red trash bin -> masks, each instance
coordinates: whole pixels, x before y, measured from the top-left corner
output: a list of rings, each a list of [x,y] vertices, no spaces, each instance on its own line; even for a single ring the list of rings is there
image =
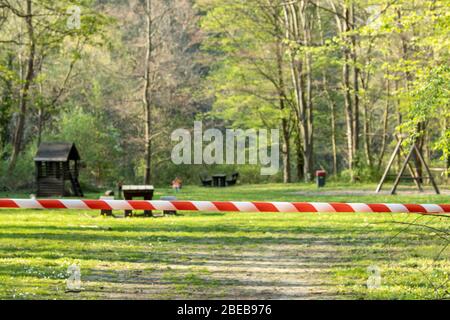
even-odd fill
[[[316,180],[318,188],[324,187],[326,182],[326,175],[327,175],[325,170],[317,170],[316,173]]]

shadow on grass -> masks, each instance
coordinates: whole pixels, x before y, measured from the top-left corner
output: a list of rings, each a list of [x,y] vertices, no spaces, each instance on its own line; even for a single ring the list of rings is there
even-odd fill
[[[117,235],[115,230],[88,230],[80,228],[52,227],[50,232],[43,232],[45,228],[34,227],[21,229],[22,233],[0,233],[0,239],[16,239],[55,240],[67,242],[82,242],[91,245],[95,242],[101,243],[106,242],[114,243],[131,242],[138,245],[146,243],[175,242],[181,245],[216,244],[232,245],[240,244],[244,245],[251,244],[308,244],[320,242],[327,245],[331,245],[359,247],[375,244],[384,244],[388,238],[379,236],[376,231],[369,232],[363,228],[355,228],[352,234],[340,234],[336,232],[330,236],[329,228],[315,227],[286,231],[281,231],[275,228],[246,229],[230,227],[221,228],[207,227],[194,227],[175,230],[168,230],[164,228],[157,228],[145,229],[150,233],[169,233],[169,235],[147,235],[140,233],[133,235],[122,229],[123,234]],[[427,239],[418,237],[410,233],[395,241],[399,242],[408,241],[408,245],[423,245]],[[217,235],[210,236],[211,233],[221,233]],[[181,235],[176,233],[188,233],[188,235]],[[240,235],[247,232],[248,236]],[[230,234],[224,236],[222,233]],[[28,228],[31,232],[26,231]],[[361,237],[357,236],[358,232]],[[42,232],[35,232],[37,230]],[[289,234],[289,236],[282,235]]]
[[[338,246],[359,253],[351,255],[353,260],[365,259],[364,249],[374,245],[379,247],[365,253],[383,257],[383,251],[381,247],[388,239],[385,232],[383,237],[375,230],[368,231],[365,227],[355,227],[350,235],[345,230],[337,231],[330,235],[330,227],[310,227],[306,228],[296,227],[287,228],[283,227],[258,227],[252,228],[237,226],[195,226],[167,227],[149,226],[144,228],[132,227],[121,227],[117,226],[112,230],[102,229],[89,229],[77,227],[35,226],[2,226],[2,231],[11,230],[0,234],[0,256],[7,257],[30,257],[55,258],[61,255],[68,258],[79,259],[89,259],[109,261],[137,262],[143,260],[147,262],[173,263],[176,261],[189,259],[193,256],[199,259],[206,260],[212,256],[207,254],[202,256],[191,253],[180,252],[164,253],[161,248],[151,246],[155,244],[166,246],[165,250],[174,251],[178,248],[189,248],[193,250],[222,250],[222,246],[235,246],[234,250],[245,246],[247,251],[252,245],[269,247],[282,245],[286,246],[293,245],[297,251],[303,246],[315,245],[317,253],[321,253],[321,246],[328,247]],[[423,245],[435,243],[435,239],[422,237],[409,233],[395,240],[392,244],[400,244],[399,250],[407,250],[409,246]],[[324,257],[314,257],[314,261],[337,262],[341,259],[336,257],[333,251],[323,251]],[[5,245],[10,239],[15,244],[22,240],[35,240],[47,242],[49,244],[26,242],[21,244],[22,250],[18,250],[18,245],[11,246]],[[234,260],[232,252],[228,252],[219,259]],[[52,241],[64,242],[66,246],[54,248]],[[147,235],[143,232],[156,233],[167,233],[164,235]],[[289,249],[284,248],[283,254],[287,254]],[[253,260],[258,257],[247,257]],[[142,249],[137,250],[131,245]],[[304,257],[304,262],[309,257]]]
[[[387,260],[388,254],[382,247],[389,237],[402,229],[397,227],[387,230],[371,229],[361,225],[353,226],[351,232],[346,228],[327,225],[306,227],[296,226],[287,226],[201,225],[148,225],[144,226],[128,225],[101,226],[89,228],[72,226],[20,225],[4,225],[0,234],[0,258],[60,259],[86,261],[90,260],[106,263],[105,270],[90,268],[84,278],[88,281],[103,281],[112,286],[124,283],[136,287],[147,285],[174,286],[179,288],[170,294],[188,295],[190,290],[206,288],[205,297],[214,296],[214,289],[221,288],[228,292],[234,290],[244,297],[252,297],[275,286],[284,290],[279,296],[295,298],[306,295],[305,291],[318,285],[314,279],[303,282],[304,273],[324,274],[334,267],[349,269],[370,258],[371,263]],[[64,269],[60,266],[47,266],[39,265],[31,269],[21,263],[7,263],[0,266],[0,276],[31,278],[45,278],[62,281]],[[396,239],[392,248],[396,253],[407,252],[412,247],[437,242],[430,236],[419,236],[406,232]],[[160,267],[171,266],[170,276],[165,277],[162,271],[143,270],[143,274],[120,278],[107,263],[127,263],[127,268],[141,269],[143,264],[156,265]],[[191,268],[210,268],[221,271],[210,274],[192,276]],[[253,277],[246,279],[245,274],[250,268]],[[240,272],[238,280],[229,279]],[[321,283],[322,287],[331,287],[330,283]],[[401,259],[398,254],[388,259]],[[101,291],[93,287],[92,292]],[[267,250],[262,256],[261,249]],[[282,278],[289,274],[292,278]],[[336,247],[342,252],[337,254]]]

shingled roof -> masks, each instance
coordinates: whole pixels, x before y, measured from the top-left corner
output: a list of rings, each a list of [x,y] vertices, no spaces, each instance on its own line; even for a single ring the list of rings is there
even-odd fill
[[[74,143],[60,142],[45,142],[41,143],[35,156],[34,161],[47,161],[64,162],[70,160],[80,160],[80,157]]]

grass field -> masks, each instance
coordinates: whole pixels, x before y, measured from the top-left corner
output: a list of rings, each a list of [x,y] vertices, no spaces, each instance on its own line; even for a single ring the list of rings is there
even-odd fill
[[[255,298],[332,299],[435,299],[450,298],[450,250],[447,246],[450,218],[402,214],[367,214],[203,213],[181,213],[177,216],[150,218],[102,218],[97,211],[63,211],[13,210],[0,210],[0,299],[149,299],[202,298],[247,299]],[[178,196],[179,199],[205,200],[249,200],[444,203],[450,203],[450,195],[409,194],[394,196],[369,194],[374,185],[330,185],[320,193],[313,185],[293,185],[271,184],[242,186],[223,189],[215,189],[186,186]],[[76,263],[81,267],[82,292],[66,292],[67,267]],[[368,289],[366,284],[370,275],[369,269],[380,271],[381,287]],[[169,189],[158,189],[155,197],[173,194]],[[29,197],[24,194],[11,194],[1,193],[0,197]],[[90,198],[99,198],[91,193]],[[359,193],[352,195],[351,190]]]

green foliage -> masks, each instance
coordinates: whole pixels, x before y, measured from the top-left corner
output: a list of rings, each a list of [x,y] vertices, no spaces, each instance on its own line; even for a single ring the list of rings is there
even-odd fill
[[[257,2],[252,1],[245,3],[237,1],[217,1],[210,3],[206,2],[205,7],[208,11],[201,21],[202,29],[216,36],[205,39],[202,49],[217,58],[205,82],[208,91],[214,98],[213,109],[210,116],[226,121],[225,123],[238,128],[257,128],[263,126],[267,128],[278,128],[281,118],[286,115],[279,110],[279,102],[277,98],[276,76],[275,43],[277,39],[273,26],[269,24]]]
[[[273,92],[274,88],[255,71],[253,71],[249,65],[244,62],[236,62],[234,65],[232,58],[211,73],[207,80],[209,86],[212,86],[215,96],[215,100],[212,111],[209,113],[209,117],[226,121],[233,127],[242,129],[253,128],[278,128],[280,119],[282,115],[281,111],[276,108],[273,101],[275,93]],[[259,94],[254,94],[257,90]]]
[[[358,93],[352,78],[350,86],[351,101],[359,97],[360,140],[354,172],[343,171],[342,180],[354,175],[361,181],[370,181],[378,177],[378,156],[385,155],[381,162],[381,168],[392,148],[391,139],[399,115],[408,121],[400,128],[414,137],[422,135],[417,129],[419,123],[427,123],[427,138],[434,147],[430,158],[440,167],[436,157],[448,158],[450,153],[448,103],[450,46],[448,0],[397,0],[385,7],[377,1],[321,1],[320,6],[307,1],[298,21],[305,19],[312,26],[309,45],[302,41],[302,26],[296,40],[288,35],[284,20],[283,1],[269,1],[270,5],[263,5],[257,0],[182,0],[157,2],[155,9],[170,12],[155,20],[155,43],[152,60],[153,145],[154,185],[167,185],[176,176],[182,176],[188,182],[197,184],[200,172],[240,171],[242,183],[281,180],[280,174],[267,179],[258,175],[259,166],[174,166],[170,160],[170,132],[176,128],[191,127],[194,119],[202,119],[209,125],[221,128],[280,128],[282,120],[286,119],[291,150],[291,167],[297,169],[297,151],[302,145],[298,122],[299,106],[295,96],[291,63],[304,63],[306,54],[311,56],[315,170],[321,167],[332,172],[331,123],[330,102],[334,103],[338,172],[348,165],[347,139],[342,68],[345,63],[349,64],[350,74],[358,66],[360,73]],[[15,180],[15,185],[32,185],[32,164],[27,150],[35,148],[37,137],[43,133],[43,139],[59,139],[78,140],[86,167],[83,171],[83,182],[91,185],[111,185],[120,180],[136,183],[142,182],[144,163],[144,126],[142,106],[142,82],[145,40],[142,33],[145,23],[142,13],[143,1],[43,0],[33,2],[36,50],[34,79],[31,86],[22,148],[25,152],[19,163],[27,173]],[[14,13],[25,9],[14,2],[9,2],[16,10],[1,7],[0,30],[0,151],[2,161],[8,161],[16,123],[29,43],[24,17]],[[337,25],[344,18],[332,12],[340,12],[353,2],[356,28],[344,33]],[[68,29],[66,9],[74,5],[81,8],[81,28]],[[344,61],[344,49],[351,49],[351,36],[356,43],[355,60]],[[386,135],[382,125],[384,107],[387,103],[389,112]],[[281,71],[285,96],[280,99],[279,71]],[[369,141],[370,165],[363,149],[365,141]],[[383,142],[388,146],[384,153],[379,152]],[[361,127],[368,123],[367,133]],[[278,68],[279,57],[282,67]]]
[[[443,123],[442,129],[439,138],[435,144],[435,148],[443,153],[443,158],[447,159],[450,155],[450,65],[443,65],[429,70],[418,78],[416,86],[414,90],[411,94],[411,105],[408,111],[408,120],[401,128],[405,130],[411,134],[411,138],[415,139],[424,134],[424,128],[419,125],[425,124],[425,130],[430,123],[434,121]]]
[[[8,173],[7,175],[9,162],[8,162],[7,158],[2,158],[0,153],[0,191],[11,190],[25,189],[26,190],[33,190],[34,186],[35,168],[33,160],[37,150],[36,144],[30,144],[22,155],[18,160],[17,164],[13,171]],[[10,145],[5,148],[8,152]]]
[[[89,113],[78,107],[74,107],[68,111],[63,113],[59,122],[59,131],[55,133],[46,133],[43,140],[50,141],[61,141],[74,142],[79,150],[82,160],[85,164],[85,168],[81,172],[81,176],[84,181],[97,186],[104,185],[115,185],[119,178],[121,172],[117,167],[118,160],[123,153],[119,144],[119,132],[105,119],[100,116]]]

